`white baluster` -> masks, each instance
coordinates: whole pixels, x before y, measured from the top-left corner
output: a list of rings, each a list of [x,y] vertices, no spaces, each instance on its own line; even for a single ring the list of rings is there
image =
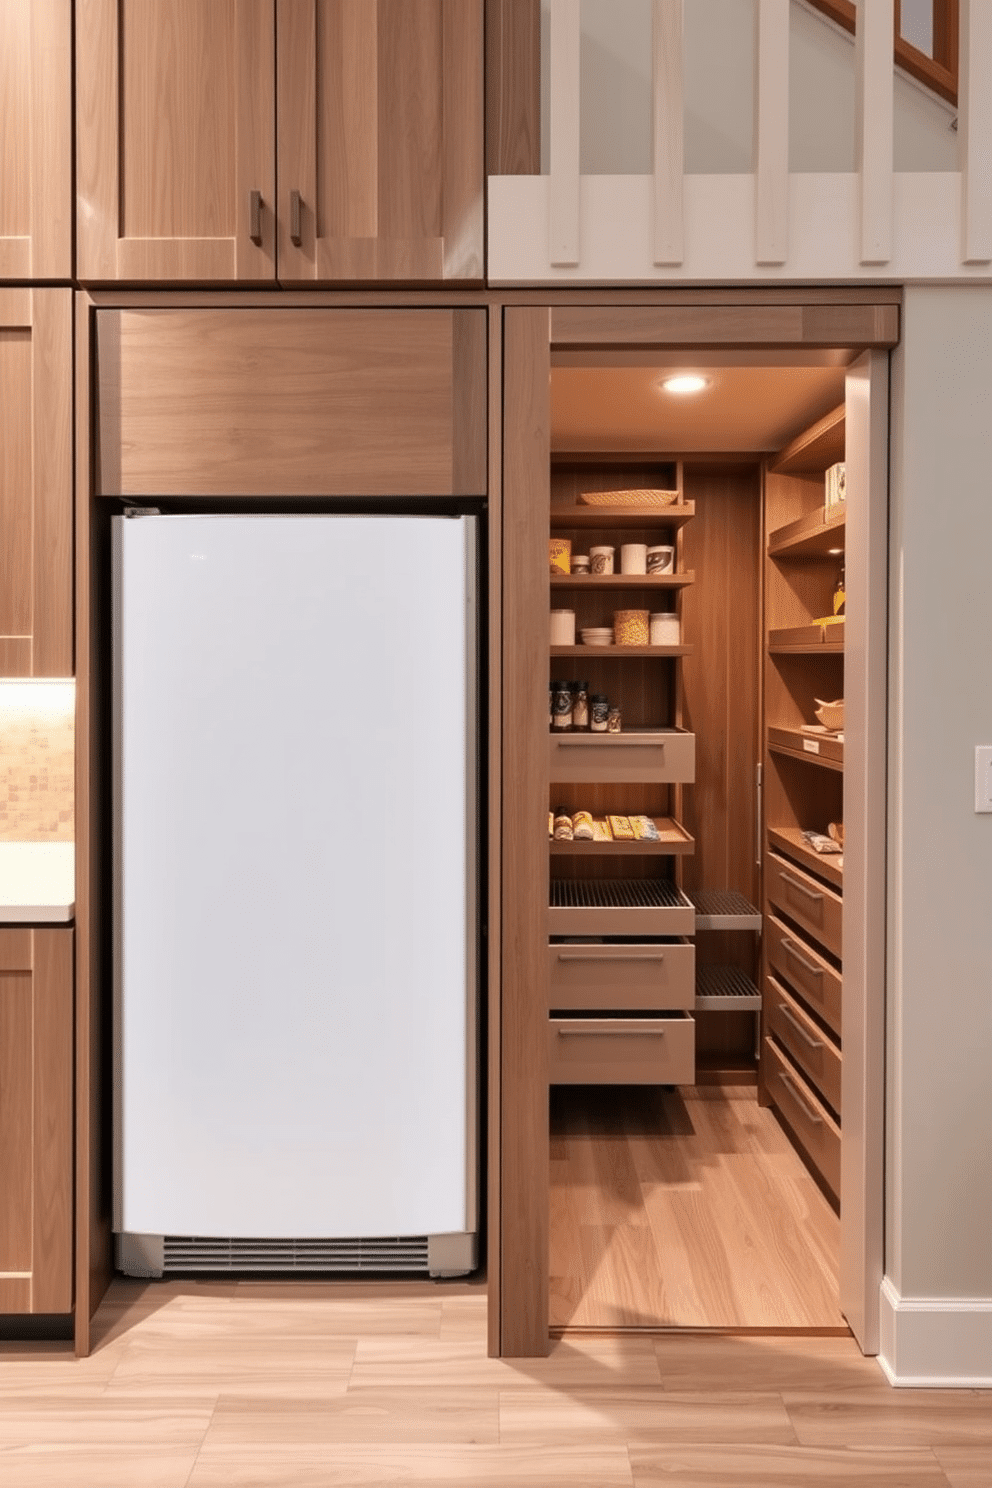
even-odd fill
[[[553,266],[570,266],[579,264],[580,212],[580,0],[550,0],[550,166],[549,189],[549,259]]]
[[[790,0],[759,0],[758,33],[755,187],[755,259],[758,264],[784,264],[788,253],[789,169],[789,46]]]
[[[860,177],[860,262],[864,264],[887,263],[892,255],[893,191],[893,83],[894,3],[890,0],[857,0],[856,59],[857,78],[856,155]]]
[[[660,266],[680,266],[684,257],[684,91],[683,0],[653,0],[652,73],[654,193],[653,234],[653,263]]]
[[[992,261],[992,85],[992,0],[960,0],[959,137],[962,188],[961,257],[963,263],[987,263]]]

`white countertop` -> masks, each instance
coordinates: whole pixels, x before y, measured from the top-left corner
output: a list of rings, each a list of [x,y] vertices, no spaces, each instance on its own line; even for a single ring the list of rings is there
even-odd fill
[[[74,915],[74,865],[75,845],[71,842],[0,842],[0,923],[59,923],[71,920]]]

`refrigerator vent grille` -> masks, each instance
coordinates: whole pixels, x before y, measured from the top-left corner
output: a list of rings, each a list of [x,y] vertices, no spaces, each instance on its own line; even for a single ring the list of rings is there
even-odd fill
[[[551,884],[550,908],[577,907],[614,907],[619,908],[636,907],[691,907],[674,882],[662,879],[598,880],[574,880],[552,879]]]
[[[214,1238],[166,1236],[164,1240],[164,1273],[197,1271],[202,1272],[428,1272],[428,1241],[426,1236],[343,1239],[312,1239]]]

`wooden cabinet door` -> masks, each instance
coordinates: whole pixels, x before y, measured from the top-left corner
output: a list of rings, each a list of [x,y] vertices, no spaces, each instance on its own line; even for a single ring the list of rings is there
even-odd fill
[[[73,930],[0,929],[0,1313],[68,1313],[72,1308]]]
[[[76,0],[78,277],[85,281],[256,281],[274,278],[274,16],[272,0]],[[258,209],[253,215],[251,194],[258,193]]]
[[[481,281],[483,274],[483,0],[276,0],[278,45],[277,126],[279,173],[278,248],[279,279],[288,283],[347,281]]]
[[[287,497],[482,495],[486,490],[486,317],[483,309],[272,307],[229,309],[100,310],[97,315],[98,493],[105,496]]]
[[[72,589],[72,291],[68,289],[0,288],[0,677],[69,676],[73,670]]]
[[[72,272],[72,151],[71,0],[0,0],[0,279],[70,279]]]

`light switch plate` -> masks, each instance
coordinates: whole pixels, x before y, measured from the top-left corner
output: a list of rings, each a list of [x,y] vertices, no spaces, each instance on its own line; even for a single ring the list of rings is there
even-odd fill
[[[975,813],[992,813],[992,746],[976,746],[975,753]]]

